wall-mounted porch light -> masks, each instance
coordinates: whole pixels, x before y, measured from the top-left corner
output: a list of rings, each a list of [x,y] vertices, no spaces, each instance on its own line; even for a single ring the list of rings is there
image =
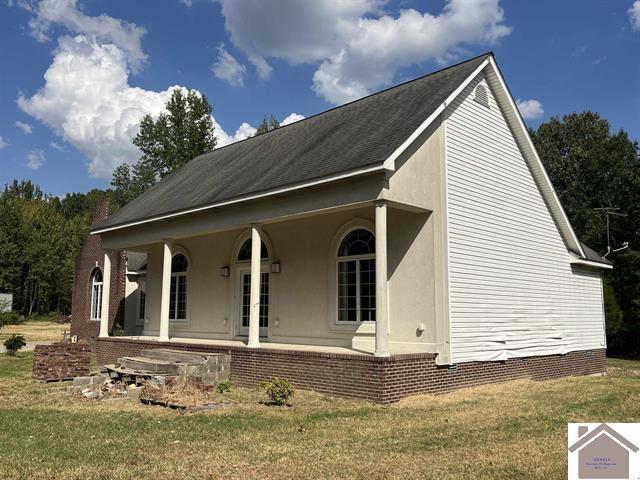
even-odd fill
[[[274,261],[271,265],[271,272],[274,273],[280,273],[281,269],[281,266],[279,261],[275,262]]]
[[[220,276],[223,277],[229,277],[230,275],[230,268],[229,266],[225,266],[220,269]]]

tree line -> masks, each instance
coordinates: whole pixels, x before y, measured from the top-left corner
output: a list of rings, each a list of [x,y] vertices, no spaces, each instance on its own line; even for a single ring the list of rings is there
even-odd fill
[[[95,203],[106,196],[117,209],[192,159],[217,147],[212,115],[212,108],[205,97],[195,92],[176,89],[166,106],[166,112],[155,118],[145,116],[134,142],[142,154],[135,165],[121,165],[113,174],[112,189],[69,194],[62,199],[44,193],[29,181],[15,181],[0,192],[0,290],[14,293],[14,308],[25,314],[55,311],[69,313],[75,257],[90,226],[92,213]],[[630,248],[606,255],[614,264],[614,269],[603,274],[608,347],[610,353],[640,357],[640,159],[638,143],[631,140],[625,131],[612,132],[609,122],[591,111],[552,118],[529,132],[579,239],[603,255],[609,245],[619,248],[627,241]],[[611,219],[609,237],[607,237],[606,220],[600,208],[617,206],[625,216]],[[256,134],[265,133],[280,126],[275,118],[265,116]]]
[[[69,193],[62,199],[45,193],[31,182],[15,180],[0,192],[0,292],[13,293],[13,309],[25,315],[45,314],[51,312],[70,313],[75,260],[91,222],[92,212],[98,201],[110,195],[110,191],[94,190],[87,193]]]

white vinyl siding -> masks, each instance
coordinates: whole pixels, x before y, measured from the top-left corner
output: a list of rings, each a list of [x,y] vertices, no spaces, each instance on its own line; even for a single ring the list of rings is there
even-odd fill
[[[535,355],[561,354],[570,351],[604,347],[604,326],[600,272],[570,265],[568,251],[489,87],[479,75],[446,110],[447,211],[448,217],[450,326],[452,361],[456,363],[472,361],[500,360]],[[485,87],[488,95],[489,109],[474,100],[474,90],[480,81]]]

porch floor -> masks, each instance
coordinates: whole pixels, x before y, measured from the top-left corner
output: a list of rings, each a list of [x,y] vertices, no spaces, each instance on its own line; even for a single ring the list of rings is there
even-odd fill
[[[345,347],[331,346],[309,345],[289,343],[274,343],[261,340],[260,344],[260,348],[300,351],[329,353],[359,355],[373,355],[373,350],[369,351],[365,349],[354,349]],[[161,341],[164,344],[177,343],[226,347],[243,348],[247,348],[245,342],[240,340],[207,339],[176,337],[172,337],[168,340]],[[119,338],[144,341],[160,341],[158,336],[120,336],[116,338]]]

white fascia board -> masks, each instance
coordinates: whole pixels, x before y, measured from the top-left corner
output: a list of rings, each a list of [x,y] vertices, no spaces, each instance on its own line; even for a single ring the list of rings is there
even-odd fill
[[[613,269],[613,265],[593,261],[582,258],[577,257],[576,255],[569,251],[569,260],[571,264],[580,265],[598,268],[609,270]]]
[[[395,161],[440,115],[445,109],[489,63],[489,58],[487,58],[477,67],[429,117],[384,161],[385,170],[395,171]]]
[[[527,157],[529,162],[534,163],[542,174],[546,189],[540,189],[543,195],[549,203],[551,208],[556,209],[565,228],[559,227],[560,232],[564,237],[568,233],[569,238],[564,240],[584,258],[586,255],[574,231],[550,179],[534,145],[520,113],[510,92],[493,57],[489,57],[488,61],[493,71],[500,84],[503,93],[507,100],[509,106],[513,112],[517,121],[516,127],[520,130],[527,145],[528,149],[522,149],[522,153]],[[505,116],[508,123],[512,123],[509,118]]]
[[[333,176],[293,185],[256,194],[244,196],[229,200],[218,202],[167,214],[157,216],[91,231],[92,235],[99,234],[167,219],[207,210],[263,198],[279,194],[319,185],[368,173],[387,170],[383,163],[375,166],[349,172]]]

